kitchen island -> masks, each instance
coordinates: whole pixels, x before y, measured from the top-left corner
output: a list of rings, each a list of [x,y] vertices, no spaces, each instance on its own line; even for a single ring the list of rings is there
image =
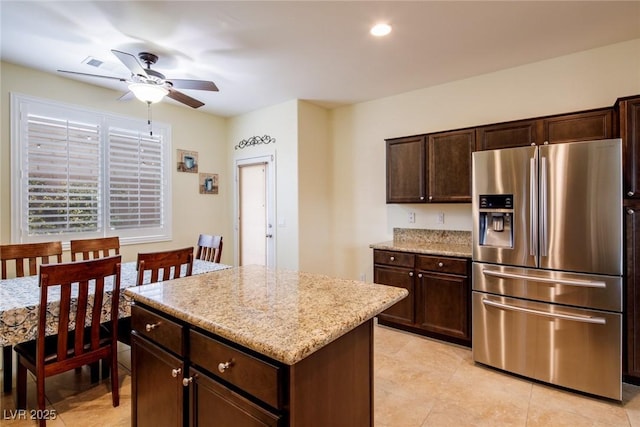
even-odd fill
[[[132,311],[132,425],[283,426],[373,426],[373,317],[407,295],[404,289],[294,271],[272,270],[259,266],[246,266],[127,289],[126,293],[134,300]]]

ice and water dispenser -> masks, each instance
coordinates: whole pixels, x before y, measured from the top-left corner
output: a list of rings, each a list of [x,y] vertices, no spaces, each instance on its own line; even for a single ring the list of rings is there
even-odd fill
[[[513,248],[513,195],[509,194],[503,194],[499,195],[479,195],[479,246],[487,246]]]

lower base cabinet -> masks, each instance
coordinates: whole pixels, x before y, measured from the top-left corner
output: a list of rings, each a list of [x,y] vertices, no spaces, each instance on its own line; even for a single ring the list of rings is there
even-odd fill
[[[132,310],[132,425],[140,427],[177,426],[240,427],[327,427],[373,427],[373,319],[369,320],[293,365],[281,363],[148,307],[134,303]]]
[[[471,346],[470,259],[453,257],[436,256],[374,249],[374,282],[404,288],[409,291],[409,296],[378,315],[379,324],[398,328],[467,346]]]

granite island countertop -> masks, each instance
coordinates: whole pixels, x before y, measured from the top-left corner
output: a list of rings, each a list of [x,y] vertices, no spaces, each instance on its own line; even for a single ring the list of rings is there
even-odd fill
[[[358,326],[408,295],[406,289],[289,270],[274,270],[259,266],[244,266],[230,269],[131,288],[127,288],[124,292],[134,300],[159,310],[181,320],[286,364],[293,365]]]
[[[437,230],[419,229],[411,229],[395,228],[393,240],[369,245],[369,248],[395,251],[416,253],[430,255],[437,255],[468,258],[472,257],[471,233],[466,231]]]

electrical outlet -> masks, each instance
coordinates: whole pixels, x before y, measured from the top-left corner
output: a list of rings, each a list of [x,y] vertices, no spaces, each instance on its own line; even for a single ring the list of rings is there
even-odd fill
[[[411,223],[415,223],[415,212],[409,212],[408,217],[408,222]]]
[[[437,223],[440,224],[444,224],[444,212],[439,212],[437,218]]]

